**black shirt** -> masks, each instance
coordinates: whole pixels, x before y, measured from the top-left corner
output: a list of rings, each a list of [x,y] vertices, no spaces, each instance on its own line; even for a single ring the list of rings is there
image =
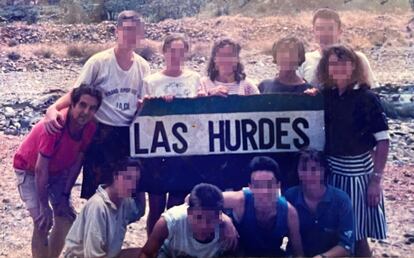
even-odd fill
[[[261,94],[282,93],[302,93],[307,89],[311,88],[312,87],[309,83],[304,83],[296,85],[290,85],[284,84],[275,79],[269,79],[261,82],[258,87]]]
[[[337,89],[322,89],[325,101],[325,121],[326,143],[325,149],[328,155],[349,156],[359,155],[373,149],[376,144],[374,133],[388,130],[388,126],[386,117],[383,108],[380,103],[379,98],[374,93],[367,89],[358,89],[348,90],[340,96]]]

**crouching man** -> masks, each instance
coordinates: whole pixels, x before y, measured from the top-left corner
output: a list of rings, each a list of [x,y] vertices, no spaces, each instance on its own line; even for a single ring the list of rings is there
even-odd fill
[[[148,257],[199,257],[206,258],[219,256],[237,246],[237,232],[232,223],[230,218],[222,214],[223,204],[223,196],[221,190],[210,184],[202,183],[195,186],[191,192],[186,203],[182,205],[173,207],[166,211],[156,223],[152,232],[140,255],[141,258]]]
[[[76,219],[66,238],[66,246],[65,257],[89,258],[100,257],[138,257],[140,248],[121,249],[127,228],[127,225],[140,219],[145,212],[145,198],[144,193],[136,193],[140,177],[141,166],[139,162],[128,158],[125,158],[111,164],[106,172],[113,174],[104,185],[100,185],[93,196],[89,199]]]
[[[102,97],[100,92],[89,87],[82,85],[71,92],[71,104],[63,113],[64,126],[60,132],[52,135],[46,132],[44,119],[36,124],[20,146],[14,156],[13,165],[17,179],[18,191],[32,218],[34,223],[31,247],[33,257],[58,257],[63,247],[65,237],[76,215],[71,207],[70,200],[71,190],[79,174],[83,156],[95,132],[96,128],[93,118],[101,103]],[[53,212],[49,204],[49,200],[53,208]]]

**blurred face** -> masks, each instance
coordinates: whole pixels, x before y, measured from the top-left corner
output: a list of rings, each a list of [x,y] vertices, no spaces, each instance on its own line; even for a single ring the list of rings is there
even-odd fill
[[[319,44],[321,49],[323,49],[330,45],[338,43],[341,33],[341,31],[337,24],[335,20],[331,19],[317,18],[314,23],[313,30],[316,42]]]
[[[294,44],[288,45],[290,44],[284,44],[286,45],[282,45],[278,50],[277,48],[276,62],[279,67],[280,72],[281,71],[294,71],[298,68],[299,64],[299,52],[297,48]]]
[[[135,21],[131,20],[127,20],[123,21],[122,25],[117,27],[116,34],[117,32],[117,39],[118,47],[122,49],[134,50],[135,48],[139,47],[140,42],[144,37],[144,26],[142,22]]]
[[[254,196],[255,204],[256,207],[264,207],[262,208],[270,207],[274,204],[277,199],[279,195],[280,184],[276,180],[273,173],[270,171],[254,171],[251,176],[251,181],[249,186]]]
[[[115,175],[114,185],[117,190],[118,194],[119,197],[123,198],[132,197],[135,193],[137,184],[140,178],[140,172],[138,168],[136,167],[130,166],[132,167],[127,167],[127,171],[121,171],[116,177]]]
[[[219,74],[227,75],[228,74],[232,74],[236,70],[239,59],[237,54],[232,45],[226,45],[217,49],[216,55],[214,59],[216,69],[219,71]]]
[[[94,116],[98,108],[98,101],[96,98],[86,94],[85,94],[80,97],[80,98],[78,102],[74,105],[72,104],[70,113],[72,118],[78,125],[83,126],[89,122]]]
[[[329,58],[329,65],[328,70],[330,78],[339,86],[337,87],[345,87],[347,86],[340,82],[347,82],[351,80],[354,69],[355,68],[351,60],[339,60],[337,56],[335,54],[331,54]]]
[[[298,173],[300,181],[303,187],[310,190],[316,190],[320,189],[324,181],[324,169],[320,164],[319,162],[315,162],[314,160],[306,159],[308,160],[302,159],[300,159],[298,169]]]
[[[176,69],[180,69],[185,59],[185,55],[187,52],[184,42],[180,40],[175,40],[170,43],[166,48],[165,52],[164,53],[164,58],[166,62],[167,67],[170,67]]]
[[[214,233],[217,226],[220,222],[221,216],[221,211],[213,210],[209,209],[193,208],[188,208],[188,221],[194,234],[200,236],[204,236],[202,235],[208,236]]]

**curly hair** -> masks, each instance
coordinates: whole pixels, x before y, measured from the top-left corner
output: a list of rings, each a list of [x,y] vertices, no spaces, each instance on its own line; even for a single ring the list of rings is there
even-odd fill
[[[241,51],[241,45],[228,38],[225,38],[220,40],[215,43],[212,49],[211,55],[208,66],[207,67],[207,74],[211,81],[215,80],[219,74],[215,64],[215,60],[218,50],[226,46],[230,46],[232,47],[234,52],[238,59]],[[244,67],[239,61],[234,72],[234,76],[237,83],[239,83],[246,78],[246,75],[244,71]]]
[[[322,57],[318,65],[317,70],[317,76],[318,82],[326,88],[330,88],[335,87],[335,83],[329,74],[329,59],[331,55],[335,55],[339,61],[351,61],[354,67],[350,80],[349,87],[354,89],[354,86],[358,84],[360,88],[370,88],[370,86],[367,79],[366,72],[361,64],[361,60],[352,48],[348,46],[339,44],[335,44],[323,50]]]

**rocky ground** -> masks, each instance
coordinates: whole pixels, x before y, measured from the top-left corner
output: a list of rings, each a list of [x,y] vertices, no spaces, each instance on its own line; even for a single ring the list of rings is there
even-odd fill
[[[96,25],[58,25],[46,23],[31,26],[19,23],[0,26],[0,170],[0,257],[30,257],[30,242],[31,222],[15,188],[11,162],[12,155],[24,136],[35,122],[41,118],[46,108],[71,87],[80,69],[82,62],[93,52],[110,45],[113,40],[114,23],[106,22]],[[384,185],[389,229],[389,238],[385,241],[373,243],[375,256],[410,256],[414,250],[414,204],[413,200],[414,138],[414,24],[409,22],[412,14],[386,15],[378,15],[360,12],[342,12],[345,24],[343,40],[367,54],[381,87],[377,91],[390,105],[389,113],[392,142]],[[308,50],[313,48],[311,29],[311,13],[302,13],[298,20],[299,15],[261,18],[231,17],[223,17],[201,20],[190,18],[148,24],[145,54],[149,59],[153,70],[158,70],[163,63],[158,51],[159,42],[165,34],[172,32],[186,33],[191,39],[192,49],[187,66],[204,74],[212,41],[222,36],[230,36],[240,41],[243,47],[242,57],[249,77],[257,82],[265,78],[272,78],[276,70],[269,53],[273,41],[283,36],[292,34],[304,40]],[[125,246],[142,246],[146,239],[144,219],[131,225]],[[77,197],[80,189],[79,183],[74,190],[74,198],[75,208],[79,211],[84,202]],[[90,51],[77,55],[69,55],[69,50],[77,46]]]

